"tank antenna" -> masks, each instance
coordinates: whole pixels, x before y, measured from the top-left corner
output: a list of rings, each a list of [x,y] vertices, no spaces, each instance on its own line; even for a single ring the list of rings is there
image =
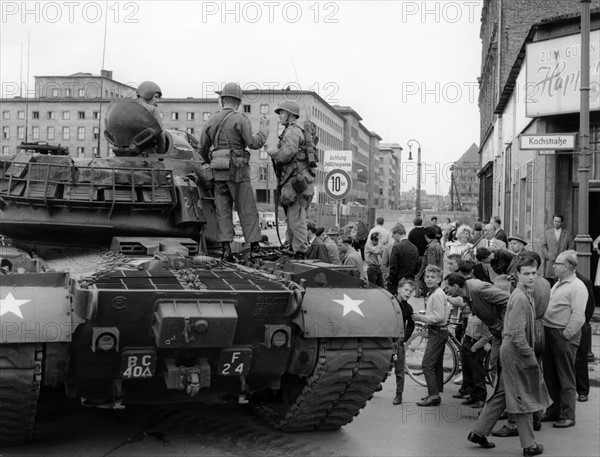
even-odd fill
[[[107,34],[108,4],[108,0],[106,0],[105,5],[106,12],[105,17],[103,47],[102,59],[101,72],[100,97],[99,104],[98,127],[97,157],[101,157],[101,127],[102,113],[103,91],[104,72],[105,58],[106,44]],[[107,155],[108,157],[108,150]]]

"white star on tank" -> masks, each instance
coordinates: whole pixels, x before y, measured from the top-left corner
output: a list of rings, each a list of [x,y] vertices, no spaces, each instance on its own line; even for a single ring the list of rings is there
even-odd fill
[[[331,300],[343,306],[343,316],[346,316],[349,312],[354,312],[364,317],[364,314],[358,306],[364,302],[364,300],[354,300],[345,294],[343,294],[343,300],[336,300]]]
[[[14,314],[19,318],[24,319],[20,307],[24,304],[29,302],[32,300],[18,300],[9,292],[7,296],[3,299],[0,299],[0,316],[10,312]]]

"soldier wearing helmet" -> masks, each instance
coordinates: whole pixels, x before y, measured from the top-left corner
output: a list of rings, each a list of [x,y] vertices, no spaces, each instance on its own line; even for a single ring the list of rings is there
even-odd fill
[[[295,101],[283,100],[275,111],[279,117],[279,122],[286,127],[279,137],[278,149],[270,153],[275,165],[279,183],[280,202],[286,214],[287,222],[287,229],[286,236],[296,258],[305,258],[308,247],[308,237],[306,220],[308,211],[314,192],[314,180],[309,170],[309,163],[306,151],[306,142],[303,128],[298,125],[297,121],[300,115],[300,107]]]
[[[161,129],[163,129],[162,120],[158,108],[159,100],[162,96],[162,92],[158,84],[152,81],[143,81],[138,87],[137,91],[138,103],[148,110],[153,115]],[[157,139],[157,153],[161,154],[165,152],[166,143],[164,130]]]
[[[247,149],[260,149],[267,141],[269,120],[265,117],[261,118],[259,131],[253,135],[251,123],[245,114],[237,112],[242,99],[242,88],[236,83],[226,83],[220,94],[222,109],[209,118],[202,131],[200,141],[200,153],[213,171],[215,183],[214,193],[218,233],[217,241],[223,245],[223,259],[233,260],[230,244],[234,236],[234,229],[232,213],[234,203],[239,215],[240,222],[245,240],[250,243],[253,255],[260,251],[261,232],[259,226],[259,217],[253,190],[250,181],[250,169],[249,165],[250,153]]]

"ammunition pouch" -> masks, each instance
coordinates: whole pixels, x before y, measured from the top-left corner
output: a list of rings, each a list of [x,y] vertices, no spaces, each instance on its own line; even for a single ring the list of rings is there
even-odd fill
[[[235,168],[242,168],[248,165],[249,163],[250,154],[248,151],[244,150],[240,150],[236,151],[232,150],[231,154],[232,152],[231,159]]]
[[[232,156],[232,151],[228,149],[215,149],[210,154],[210,168],[213,170],[229,170]]]

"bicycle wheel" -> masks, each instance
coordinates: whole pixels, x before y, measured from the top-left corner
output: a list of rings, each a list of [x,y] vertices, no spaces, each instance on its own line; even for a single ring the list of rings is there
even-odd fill
[[[423,372],[422,365],[423,358],[427,344],[428,336],[427,330],[414,333],[405,344],[405,371],[409,377],[419,384],[425,387],[426,383]],[[458,357],[457,350],[449,340],[446,342],[443,359],[443,369],[444,373],[443,378],[444,385],[449,382],[456,373],[458,361]]]
[[[493,383],[495,375],[495,369],[493,373],[490,364],[491,355],[491,351],[488,351],[484,359],[484,364],[485,380],[486,384],[491,385],[493,385]]]

